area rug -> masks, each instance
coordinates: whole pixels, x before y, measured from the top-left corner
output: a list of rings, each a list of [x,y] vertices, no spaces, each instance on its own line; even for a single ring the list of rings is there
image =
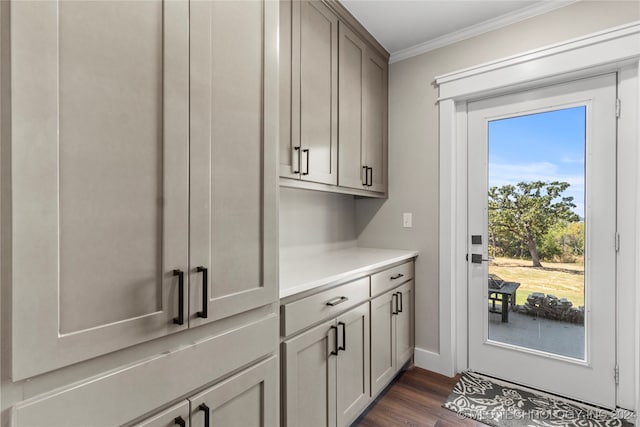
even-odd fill
[[[574,402],[527,389],[470,372],[464,372],[448,398],[442,406],[456,413],[462,418],[470,418],[491,426],[500,427],[531,427],[535,426],[552,427],[564,426],[569,427],[633,427],[629,420],[633,419],[634,414],[623,411],[611,411]]]

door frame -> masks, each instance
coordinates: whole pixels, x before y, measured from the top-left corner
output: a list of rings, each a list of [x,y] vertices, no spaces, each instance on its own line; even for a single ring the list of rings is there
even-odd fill
[[[435,82],[439,89],[439,110],[440,116],[439,157],[439,329],[440,349],[438,357],[429,364],[429,368],[450,376],[468,368],[467,267],[467,101],[556,84],[609,72],[619,72],[618,98],[623,102],[618,123],[618,192],[626,196],[619,201],[618,212],[619,230],[623,230],[618,261],[617,317],[618,321],[617,351],[620,376],[616,399],[618,406],[633,410],[640,410],[640,380],[635,367],[640,365],[640,312],[636,312],[635,307],[640,306],[639,270],[634,266],[640,263],[640,227],[635,226],[634,213],[640,211],[640,197],[635,196],[640,185],[640,173],[635,172],[635,165],[640,164],[640,152],[637,148],[640,130],[637,120],[640,101],[640,23],[635,22],[490,63],[436,77]]]

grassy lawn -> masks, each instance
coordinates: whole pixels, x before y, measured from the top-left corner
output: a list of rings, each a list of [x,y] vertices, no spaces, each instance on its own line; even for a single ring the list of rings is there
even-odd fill
[[[521,284],[517,292],[516,304],[524,304],[529,293],[538,292],[555,295],[559,298],[567,298],[576,307],[584,305],[584,264],[573,264],[542,262],[543,268],[533,268],[530,260],[524,260],[504,258],[494,258],[489,264],[489,273],[496,274],[506,281],[518,282]]]

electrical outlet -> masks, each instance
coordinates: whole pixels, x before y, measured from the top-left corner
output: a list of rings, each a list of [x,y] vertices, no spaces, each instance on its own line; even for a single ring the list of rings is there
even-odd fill
[[[412,213],[403,213],[403,227],[406,228],[411,228],[412,226]]]

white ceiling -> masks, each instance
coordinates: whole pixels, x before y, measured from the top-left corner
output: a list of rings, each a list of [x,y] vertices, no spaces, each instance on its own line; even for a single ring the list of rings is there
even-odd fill
[[[576,0],[393,0],[341,0],[342,4],[355,16],[392,55],[392,58],[406,52],[418,50],[426,51],[489,31],[572,3]]]

